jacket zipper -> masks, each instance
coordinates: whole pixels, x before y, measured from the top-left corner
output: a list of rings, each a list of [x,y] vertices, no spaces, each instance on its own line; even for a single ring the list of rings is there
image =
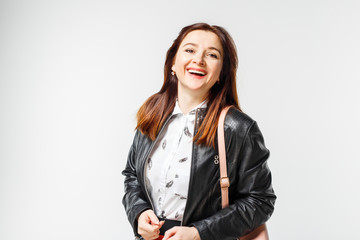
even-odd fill
[[[149,200],[152,207],[152,210],[156,211],[155,210],[152,200],[148,192],[146,181],[146,168],[147,160],[160,136],[163,131],[163,130],[169,121],[172,117],[171,115],[166,121],[159,132],[148,153],[145,157],[143,169],[143,173],[144,177],[143,179],[144,183],[143,182],[144,186],[146,195]]]
[[[193,167],[194,161],[193,163],[194,155],[194,147],[195,145],[193,141],[192,146],[192,155],[191,160],[190,177],[188,191],[188,195],[187,193],[188,198],[185,205],[183,216],[181,221],[180,226],[183,226],[183,222],[187,208],[189,200],[188,202],[188,200],[190,195],[190,189],[193,177]],[[197,130],[197,126],[198,118],[197,120],[198,114],[198,109],[196,109],[195,116],[194,133],[194,137],[196,133],[195,130]]]

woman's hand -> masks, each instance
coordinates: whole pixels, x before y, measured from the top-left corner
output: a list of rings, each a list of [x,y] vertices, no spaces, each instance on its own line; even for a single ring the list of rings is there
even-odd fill
[[[165,234],[163,240],[200,240],[200,237],[198,232],[196,228],[194,227],[184,227],[180,226],[182,227],[174,227],[165,232]]]
[[[164,221],[159,222],[158,218],[157,217],[153,211],[149,209],[141,213],[138,218],[138,233],[146,240],[153,240],[158,238],[159,237],[160,229],[164,223]]]

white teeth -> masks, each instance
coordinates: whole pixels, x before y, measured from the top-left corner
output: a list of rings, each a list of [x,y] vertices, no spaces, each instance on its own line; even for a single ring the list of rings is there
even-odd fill
[[[188,72],[191,73],[199,74],[203,76],[206,74],[203,72],[191,69],[189,69]]]

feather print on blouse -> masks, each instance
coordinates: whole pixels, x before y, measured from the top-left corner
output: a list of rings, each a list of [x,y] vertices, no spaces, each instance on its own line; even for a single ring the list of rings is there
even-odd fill
[[[186,161],[187,161],[188,157],[186,157],[181,159],[180,158],[179,162],[182,163]]]
[[[188,198],[180,194],[176,193],[175,192],[175,196],[179,197],[181,200],[184,200]]]
[[[172,180],[166,184],[166,188],[169,188],[173,185],[174,181]]]
[[[192,135],[189,130],[187,126],[184,128],[184,132],[186,136],[191,137],[192,137]]]
[[[160,217],[165,219],[166,218],[165,213],[165,211],[162,211],[160,215]]]
[[[165,149],[166,147],[167,142],[166,139],[165,139],[162,144],[162,149]]]

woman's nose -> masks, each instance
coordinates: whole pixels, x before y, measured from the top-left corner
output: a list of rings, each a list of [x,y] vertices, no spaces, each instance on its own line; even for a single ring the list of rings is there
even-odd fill
[[[204,65],[205,63],[204,59],[204,55],[202,53],[198,53],[195,57],[194,55],[193,62],[198,64],[199,65]]]

